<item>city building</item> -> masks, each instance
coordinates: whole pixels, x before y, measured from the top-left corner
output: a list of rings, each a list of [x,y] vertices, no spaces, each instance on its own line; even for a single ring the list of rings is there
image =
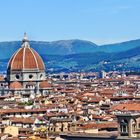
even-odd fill
[[[1,80],[0,91],[1,94],[7,93],[14,94],[32,96],[30,95],[34,96],[36,94],[44,94],[50,91],[51,89],[51,85],[46,79],[46,72],[44,63],[40,55],[31,47],[26,33],[25,32],[22,42],[21,47],[13,54],[8,63],[7,70],[7,76]]]

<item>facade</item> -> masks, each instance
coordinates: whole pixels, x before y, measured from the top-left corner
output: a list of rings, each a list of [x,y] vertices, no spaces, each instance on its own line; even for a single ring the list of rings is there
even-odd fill
[[[128,112],[124,113],[116,114],[119,126],[118,128],[120,133],[120,136],[125,136],[134,137],[138,137],[136,138],[140,137],[140,130],[139,132],[140,126],[140,114],[138,113],[126,113]]]

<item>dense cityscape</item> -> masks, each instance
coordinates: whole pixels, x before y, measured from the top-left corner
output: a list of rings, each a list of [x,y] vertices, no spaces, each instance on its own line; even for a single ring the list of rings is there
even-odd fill
[[[7,67],[7,75],[1,75],[0,78],[0,126],[0,140],[20,140],[24,139],[26,140],[30,139],[43,140],[47,139],[56,140],[61,140],[65,139],[68,140],[105,139],[127,139],[140,137],[140,85],[140,77],[138,73],[129,73],[114,71],[106,72],[102,70],[100,72],[76,73],[77,72],[69,73],[47,74],[45,68],[42,58],[39,55],[30,45],[26,32],[21,44],[21,47],[12,55]]]
[[[0,140],[140,140],[140,32],[139,28],[140,22],[140,0],[19,0],[1,0],[0,3]]]

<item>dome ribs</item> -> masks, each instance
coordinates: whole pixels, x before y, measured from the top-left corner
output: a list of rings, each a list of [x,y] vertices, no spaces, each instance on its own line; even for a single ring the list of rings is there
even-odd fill
[[[18,49],[11,58],[8,64],[8,71],[17,71],[32,70],[36,70],[45,71],[45,66],[42,59],[39,55],[35,50],[31,48],[26,34],[25,34],[23,39],[22,41],[21,48]]]
[[[30,49],[28,48],[26,48],[24,62],[24,69],[38,69],[38,67],[37,67],[35,59]]]

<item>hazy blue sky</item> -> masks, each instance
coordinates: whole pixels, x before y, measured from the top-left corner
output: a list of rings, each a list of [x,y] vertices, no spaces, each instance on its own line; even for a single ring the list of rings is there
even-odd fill
[[[140,38],[140,0],[0,0],[0,41],[21,40],[25,31],[27,32],[30,39],[35,40],[41,40],[48,41],[70,39],[80,39],[89,40],[99,44],[118,42],[127,40]]]

